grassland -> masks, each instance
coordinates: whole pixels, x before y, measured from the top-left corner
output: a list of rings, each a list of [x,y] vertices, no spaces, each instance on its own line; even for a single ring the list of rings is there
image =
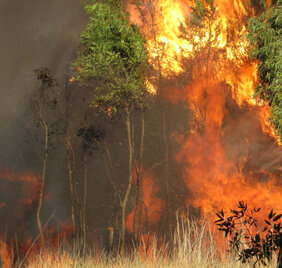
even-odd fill
[[[89,250],[86,256],[82,257],[80,250],[69,250],[66,246],[62,246],[58,249],[43,250],[38,254],[25,257],[25,261],[19,260],[16,266],[21,267],[36,268],[59,267],[63,268],[78,267],[93,268],[108,267],[112,268],[125,267],[134,267],[173,268],[181,267],[190,268],[226,268],[253,267],[253,263],[240,264],[235,255],[226,253],[226,249],[222,242],[218,242],[217,232],[205,221],[190,220],[188,221],[181,220],[173,232],[170,241],[166,243],[159,241],[162,240],[155,235],[151,236],[150,243],[146,243],[141,239],[138,247],[131,247],[131,253],[120,255],[113,252],[109,254],[94,248]],[[275,255],[267,267],[276,268],[276,257]],[[256,267],[265,267],[257,265]]]

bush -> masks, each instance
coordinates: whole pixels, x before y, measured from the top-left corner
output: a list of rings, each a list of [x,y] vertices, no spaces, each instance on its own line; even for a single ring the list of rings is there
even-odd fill
[[[218,220],[214,223],[218,225],[218,230],[225,232],[225,236],[229,243],[229,251],[235,252],[239,256],[239,260],[243,263],[249,261],[253,261],[253,267],[256,267],[256,264],[262,263],[264,265],[271,261],[273,255],[279,250],[278,268],[282,267],[281,251],[282,235],[281,228],[282,230],[281,221],[282,214],[276,214],[273,210],[269,213],[268,218],[264,220],[264,227],[261,232],[260,226],[258,224],[257,215],[261,209],[260,208],[256,209],[256,208],[249,210],[246,203],[241,201],[237,205],[238,209],[231,209],[228,218],[225,214],[223,210],[217,213]]]

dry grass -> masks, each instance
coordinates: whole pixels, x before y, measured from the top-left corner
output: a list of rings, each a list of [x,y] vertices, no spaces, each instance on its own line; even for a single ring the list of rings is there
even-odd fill
[[[89,254],[86,258],[82,258],[77,254],[69,251],[65,249],[61,249],[56,251],[42,253],[34,257],[28,259],[28,264],[26,267],[32,268],[59,267],[65,268],[70,267],[83,267],[88,268],[93,267],[97,268],[104,267],[132,267],[137,268],[150,267],[159,268],[163,267],[172,268],[180,267],[191,268],[200,268],[210,267],[227,268],[252,267],[252,264],[241,264],[237,262],[235,257],[231,255],[226,255],[219,257],[219,250],[215,241],[215,235],[205,220],[200,224],[197,220],[187,221],[180,219],[173,236],[174,237],[172,243],[163,243],[160,245],[159,240],[156,236],[151,238],[150,250],[144,251],[144,242],[141,241],[139,248],[134,250],[134,252],[127,256],[122,256],[106,257],[106,254],[101,253]],[[267,266],[271,268],[276,268],[276,259]]]

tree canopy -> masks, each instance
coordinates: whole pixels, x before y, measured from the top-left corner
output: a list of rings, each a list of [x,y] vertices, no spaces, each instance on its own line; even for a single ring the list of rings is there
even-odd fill
[[[78,73],[77,77],[74,79],[85,84],[91,84],[95,86],[96,90],[92,104],[94,106],[100,105],[115,110],[119,107],[141,101],[142,98],[146,92],[145,80],[147,64],[147,54],[145,46],[145,41],[141,35],[139,30],[134,24],[130,23],[128,16],[123,10],[121,2],[108,0],[103,2],[92,1],[85,6],[86,11],[90,14],[90,21],[85,30],[81,35],[81,39],[82,49],[80,50],[78,59],[73,63]]]
[[[254,58],[259,60],[259,65],[258,69],[260,81],[256,89],[256,94],[269,104],[272,108],[272,113],[271,120],[276,128],[279,136],[282,136],[282,35],[282,0],[278,0],[272,7],[266,7],[264,12],[258,17],[250,18],[249,33],[249,39],[253,47],[251,53]]]

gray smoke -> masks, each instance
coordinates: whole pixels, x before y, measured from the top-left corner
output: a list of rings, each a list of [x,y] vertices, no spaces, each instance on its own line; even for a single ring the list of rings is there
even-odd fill
[[[27,97],[35,85],[34,69],[44,66],[49,68],[56,77],[59,83],[62,83],[66,73],[70,73],[70,63],[76,56],[81,31],[85,28],[88,20],[82,5],[82,0],[12,0],[0,0],[0,34],[1,38],[0,45],[0,168],[6,167],[13,171],[22,170],[40,174],[42,164],[35,155],[32,139],[27,127],[28,117]],[[1,209],[1,231],[13,233],[17,225],[21,222],[28,225],[34,226],[34,218],[35,209],[28,209],[19,202],[23,196],[20,191],[22,184],[12,183],[6,185],[4,180],[1,185],[0,202],[7,202],[7,206]],[[63,185],[56,185],[62,189],[67,188]],[[8,231],[5,226],[10,226]],[[47,212],[47,218],[51,212]],[[24,196],[28,195],[27,191]]]
[[[25,168],[29,165],[28,148],[25,147],[27,137],[24,132],[23,128],[26,105],[25,104],[25,97],[34,80],[33,69],[43,66],[50,68],[59,77],[69,70],[69,64],[76,54],[76,51],[79,44],[79,36],[81,31],[85,26],[87,22],[87,18],[83,9],[82,1],[72,0],[27,0],[23,1],[19,0],[0,0],[0,34],[1,38],[0,47],[0,156],[0,166],[8,166],[16,168]]]

